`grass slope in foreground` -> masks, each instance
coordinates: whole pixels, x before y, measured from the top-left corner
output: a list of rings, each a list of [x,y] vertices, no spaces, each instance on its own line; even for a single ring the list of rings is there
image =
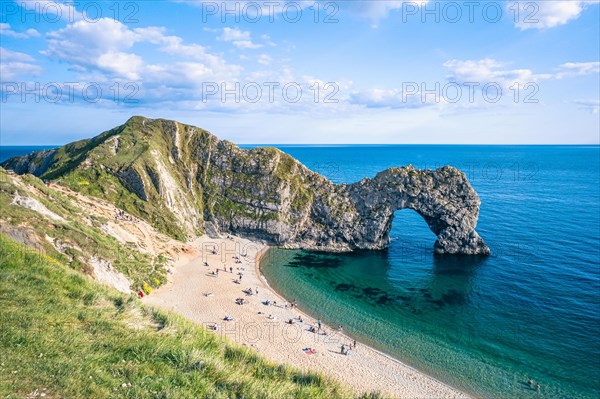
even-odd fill
[[[136,299],[95,283],[81,274],[65,267],[57,261],[0,235],[0,398],[38,397],[43,392],[46,398],[307,398],[349,398],[351,394],[336,383],[318,374],[300,372],[289,367],[268,362],[252,351],[215,336],[198,326],[173,314],[159,312],[144,306]],[[378,395],[366,395],[362,398],[374,397]]]

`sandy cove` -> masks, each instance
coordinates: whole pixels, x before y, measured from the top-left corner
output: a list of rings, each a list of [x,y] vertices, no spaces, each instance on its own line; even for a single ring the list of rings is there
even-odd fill
[[[168,283],[143,299],[146,304],[173,311],[195,322],[208,326],[216,325],[215,334],[220,334],[252,348],[275,363],[285,363],[300,369],[321,372],[334,378],[359,393],[377,391],[396,398],[469,398],[465,394],[434,379],[384,354],[358,342],[356,347],[347,356],[340,353],[341,345],[352,343],[352,339],[323,324],[328,335],[309,332],[310,325],[317,326],[317,321],[298,310],[285,306],[286,301],[268,286],[258,271],[258,262],[267,249],[265,245],[236,237],[217,239],[202,237],[190,244],[195,250],[186,254],[182,254],[171,270]],[[242,298],[248,303],[241,305],[236,304],[236,298]],[[306,354],[303,348],[312,348],[316,353]],[[245,291],[250,288],[254,293],[248,296]],[[225,316],[231,316],[233,321],[224,321]],[[272,305],[263,304],[268,299]],[[303,319],[302,323],[298,322],[299,315]],[[288,319],[295,319],[291,326]],[[238,273],[242,273],[241,281],[235,282],[240,279]]]

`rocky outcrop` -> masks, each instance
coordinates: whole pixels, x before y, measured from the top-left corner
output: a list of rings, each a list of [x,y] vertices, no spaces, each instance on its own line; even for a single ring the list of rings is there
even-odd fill
[[[166,232],[179,238],[205,232],[215,234],[230,233],[263,239],[283,247],[330,251],[349,251],[361,249],[382,249],[389,245],[389,235],[395,210],[410,208],[422,216],[436,236],[435,251],[440,254],[489,254],[489,249],[476,231],[480,200],[462,172],[449,166],[434,170],[416,170],[411,166],[390,169],[356,183],[337,185],[309,169],[290,156],[274,148],[259,148],[244,150],[201,129],[171,121],[134,117],[125,124],[90,140],[68,145],[67,149],[50,152],[45,159],[39,152],[7,161],[1,166],[19,173],[33,173],[43,178],[64,178],[63,184],[94,176],[101,184],[110,186],[90,193],[124,201],[132,195],[137,196],[128,210]],[[85,192],[89,186],[71,187]]]

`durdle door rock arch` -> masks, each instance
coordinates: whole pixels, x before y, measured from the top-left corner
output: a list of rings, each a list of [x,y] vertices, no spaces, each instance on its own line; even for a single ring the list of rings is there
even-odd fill
[[[289,248],[314,249],[328,251],[350,251],[360,249],[369,249],[376,250],[386,248],[390,241],[389,235],[395,211],[403,209],[413,209],[424,219],[431,230],[438,237],[434,245],[435,253],[444,254],[488,255],[490,251],[484,241],[475,230],[477,222],[480,202],[479,198],[461,171],[448,166],[435,170],[417,170],[410,166],[389,169],[379,173],[372,179],[368,178],[350,185],[337,185],[327,182],[319,192],[325,195],[315,197],[312,202],[310,216],[295,235],[290,237],[281,236],[277,244]]]
[[[130,213],[146,220],[165,233],[182,240],[200,234],[230,233],[262,239],[281,247],[340,252],[364,249],[381,250],[389,245],[389,235],[395,211],[408,208],[417,211],[436,235],[435,252],[439,254],[487,255],[491,252],[475,229],[478,217],[480,200],[463,173],[449,166],[433,170],[416,170],[411,166],[390,169],[352,184],[334,184],[324,177],[310,170],[289,155],[275,148],[242,149],[199,128],[169,120],[133,117],[124,124],[88,140],[81,140],[53,150],[41,151],[8,160],[1,165],[20,174],[31,173],[43,179],[58,180],[76,190],[110,200]],[[81,180],[96,181],[96,187],[77,184]]]

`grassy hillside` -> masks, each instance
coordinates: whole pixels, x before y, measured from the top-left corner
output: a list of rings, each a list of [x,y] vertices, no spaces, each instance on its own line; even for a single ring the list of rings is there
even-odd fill
[[[154,288],[166,282],[166,272],[163,266],[164,259],[141,252],[132,247],[120,243],[114,238],[102,231],[102,226],[106,225],[108,219],[88,212],[82,207],[82,202],[71,195],[64,194],[58,190],[46,187],[41,180],[31,175],[25,175],[19,178],[8,175],[4,169],[0,168],[0,220],[2,224],[0,231],[27,232],[28,239],[19,240],[39,249],[73,269],[87,274],[91,273],[89,260],[91,256],[110,261],[116,270],[124,274],[131,282],[132,290],[138,290],[146,284]],[[37,211],[13,204],[14,195],[34,199],[63,220],[57,220],[46,217]],[[62,253],[50,242],[55,238],[62,244]]]
[[[146,308],[138,301],[101,286],[54,260],[0,235],[0,324],[0,398],[40,397],[43,392],[46,398],[257,398],[347,398],[352,396],[340,386],[320,375],[303,372],[265,361],[253,351],[226,341],[179,317]]]
[[[152,224],[156,229],[184,243],[188,238],[205,233],[205,221],[211,222],[224,231],[250,233],[261,238],[269,237],[277,239],[281,232],[277,222],[293,226],[305,220],[310,210],[310,205],[315,196],[315,184],[326,180],[310,171],[290,156],[274,148],[259,148],[244,150],[229,142],[220,140],[206,130],[169,120],[132,117],[124,124],[90,139],[78,141],[56,149],[34,153],[5,161],[2,166],[19,174],[31,173],[43,180],[61,184],[77,192],[109,201],[119,208]]]

